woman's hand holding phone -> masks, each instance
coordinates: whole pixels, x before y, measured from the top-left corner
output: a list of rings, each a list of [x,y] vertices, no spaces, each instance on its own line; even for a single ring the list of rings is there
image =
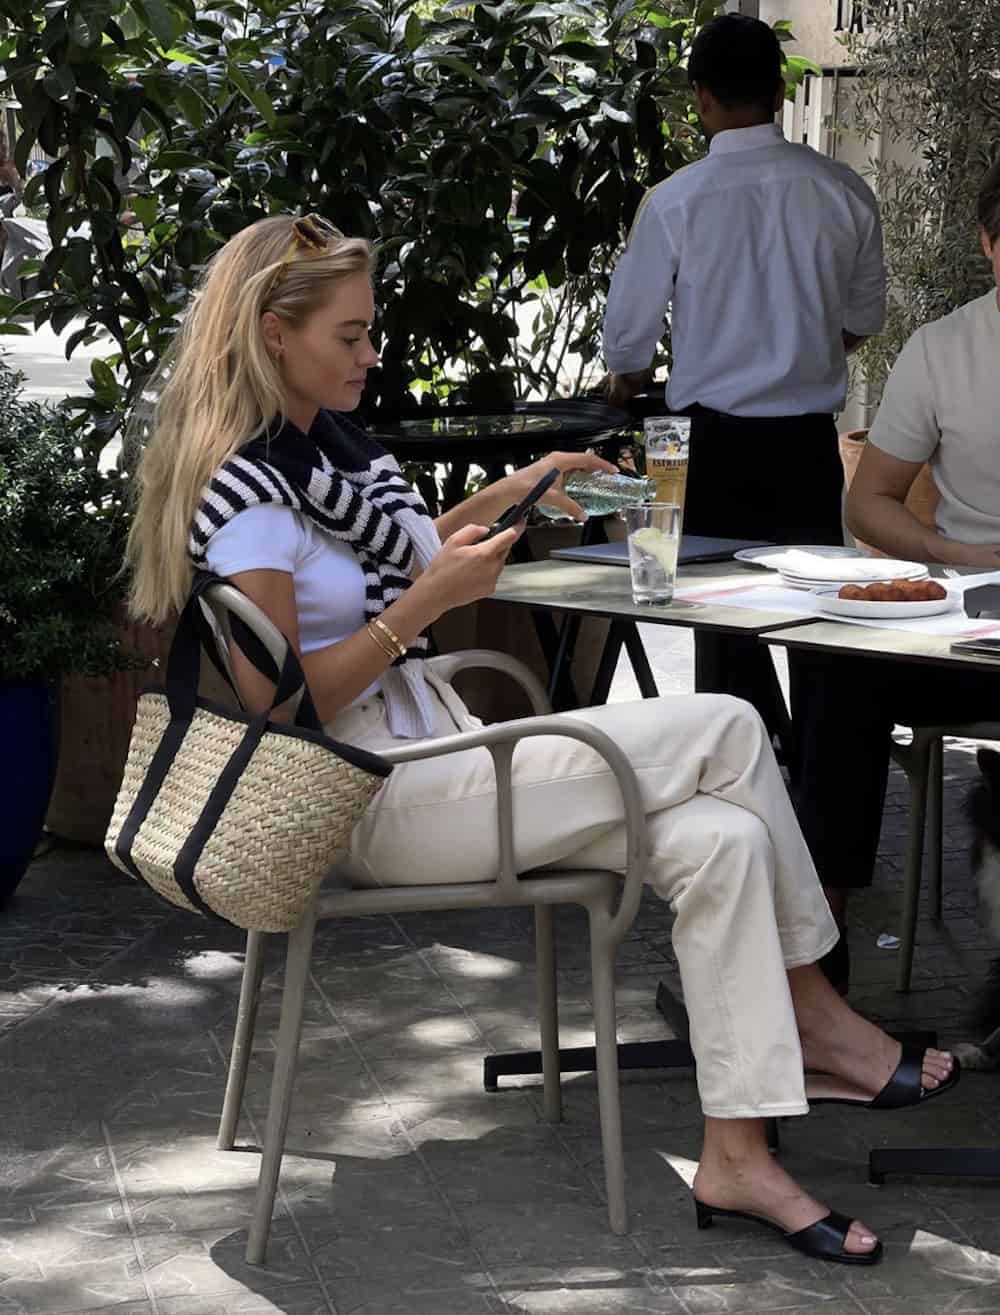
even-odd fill
[[[503,514],[484,534],[483,541],[491,539],[503,532],[523,524],[530,510],[535,504],[543,499],[545,494],[558,481],[559,473],[557,469],[549,468],[520,502],[508,508]]]
[[[425,597],[437,617],[452,609],[492,595],[509,552],[523,530],[523,521],[515,526],[486,539],[487,528],[480,525],[465,526],[449,537],[409,593],[419,590]]]

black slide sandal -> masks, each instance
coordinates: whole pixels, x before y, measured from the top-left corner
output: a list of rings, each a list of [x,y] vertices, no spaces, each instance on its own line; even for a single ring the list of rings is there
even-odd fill
[[[846,1252],[844,1246],[853,1220],[833,1211],[813,1224],[790,1234],[780,1225],[765,1217],[742,1211],[726,1209],[709,1205],[694,1197],[698,1229],[710,1228],[715,1217],[730,1218],[755,1223],[779,1233],[790,1247],[809,1257],[835,1263],[859,1266],[873,1266],[882,1259],[884,1248],[880,1239],[870,1252]]]
[[[806,1078],[806,1097],[811,1108],[826,1105],[839,1105],[876,1110],[895,1110],[920,1106],[954,1088],[961,1078],[961,1066],[958,1059],[953,1057],[953,1068],[950,1076],[936,1088],[925,1090],[922,1086],[922,1068],[926,1048],[904,1045],[899,1063],[889,1080],[876,1096],[869,1099],[846,1096],[819,1096],[812,1099],[809,1095],[809,1077]]]

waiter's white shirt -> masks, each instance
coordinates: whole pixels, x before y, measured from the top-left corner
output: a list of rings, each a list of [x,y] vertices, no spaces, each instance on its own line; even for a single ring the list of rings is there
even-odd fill
[[[628,374],[648,368],[662,335],[669,305],[674,362],[665,397],[671,412],[696,404],[743,417],[837,412],[845,406],[848,368],[841,332],[865,337],[881,330],[885,309],[885,277],[878,206],[872,191],[853,170],[806,147],[787,142],[776,124],[720,132],[711,139],[709,154],[648,191],[637,212],[626,249],[613,274],[604,324],[604,357],[610,370]]]

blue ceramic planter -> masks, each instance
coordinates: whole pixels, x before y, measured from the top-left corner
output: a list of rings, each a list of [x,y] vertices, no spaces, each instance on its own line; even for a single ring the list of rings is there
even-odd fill
[[[0,759],[3,763],[0,791],[0,908],[7,901],[25,873],[42,832],[56,774],[59,740],[58,685],[52,682],[0,682]]]

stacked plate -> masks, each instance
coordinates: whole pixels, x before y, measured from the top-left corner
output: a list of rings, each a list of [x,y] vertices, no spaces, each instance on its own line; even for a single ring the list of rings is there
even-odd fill
[[[928,570],[924,564],[891,559],[862,556],[852,549],[819,546],[811,547],[795,547],[781,549],[754,549],[736,555],[757,565],[778,571],[784,586],[803,590],[824,589],[849,583],[865,584],[891,580],[922,580],[928,578]]]

